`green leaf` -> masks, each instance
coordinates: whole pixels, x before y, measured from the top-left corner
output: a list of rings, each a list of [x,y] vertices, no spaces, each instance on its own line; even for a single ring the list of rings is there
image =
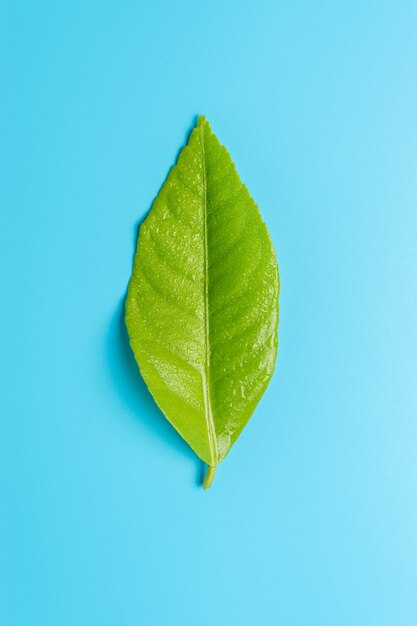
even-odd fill
[[[251,416],[270,380],[275,366],[277,341],[279,277],[273,244],[255,203],[239,177],[228,152],[219,142],[204,117],[200,117],[175,165],[171,170],[140,230],[134,264],[126,302],[126,321],[131,345],[144,380],[162,412],[202,460],[210,466],[204,486],[211,484],[216,466],[226,455]]]

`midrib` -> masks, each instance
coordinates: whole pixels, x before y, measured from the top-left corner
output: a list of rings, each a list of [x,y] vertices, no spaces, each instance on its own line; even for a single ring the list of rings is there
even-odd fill
[[[202,163],[203,181],[203,202],[204,224],[204,301],[205,335],[205,365],[202,374],[205,411],[205,416],[207,428],[209,445],[212,461],[212,465],[216,465],[217,461],[217,443],[211,403],[210,382],[210,343],[209,306],[208,291],[209,287],[208,280],[208,227],[207,204],[207,191],[206,168],[204,138],[204,127],[202,124],[201,129]]]

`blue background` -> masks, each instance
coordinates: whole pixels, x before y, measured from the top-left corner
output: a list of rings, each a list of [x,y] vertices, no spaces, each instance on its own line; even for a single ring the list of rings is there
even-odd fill
[[[213,626],[415,626],[417,619],[417,6],[414,1],[241,1],[7,1],[1,7],[1,101],[0,188],[1,218],[0,619],[1,626]],[[122,320],[122,305],[130,272],[138,223],[142,220],[199,113],[205,113],[259,205],[276,245],[282,281],[279,359],[275,376],[247,429],[217,473],[213,488],[206,493],[199,487],[202,465],[157,410],[135,368]]]

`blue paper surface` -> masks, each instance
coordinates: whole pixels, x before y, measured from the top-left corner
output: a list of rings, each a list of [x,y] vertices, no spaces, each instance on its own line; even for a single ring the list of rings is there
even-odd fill
[[[417,3],[402,1],[362,2],[186,1],[56,2],[49,0],[8,1],[0,7],[0,235],[1,239],[0,414],[0,625],[14,626],[415,626],[417,611]],[[160,414],[139,375],[128,345],[121,313],[139,227],[199,113],[206,115],[260,208],[275,243],[281,274],[280,346],[275,376],[250,423],[217,473],[212,490],[201,491],[201,463]]]

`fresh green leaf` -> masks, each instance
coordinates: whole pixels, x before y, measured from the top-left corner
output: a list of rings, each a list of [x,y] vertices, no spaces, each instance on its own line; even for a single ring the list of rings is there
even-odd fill
[[[126,302],[126,321],[131,345],[144,380],[162,412],[202,460],[209,465],[205,488],[211,484],[216,465],[225,457],[255,409],[273,374],[277,350],[279,276],[273,244],[255,203],[239,177],[228,152],[219,142],[204,117],[200,117],[175,165],[171,170],[140,230],[134,264]]]

